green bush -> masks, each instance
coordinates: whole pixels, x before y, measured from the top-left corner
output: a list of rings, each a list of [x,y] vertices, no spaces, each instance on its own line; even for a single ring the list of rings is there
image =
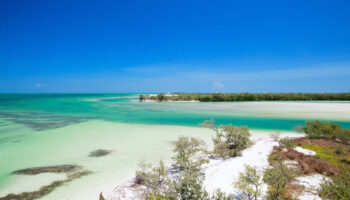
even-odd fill
[[[323,183],[321,185],[321,189],[319,190],[319,194],[322,198],[326,199],[337,200],[341,200],[350,199],[350,175],[349,171],[345,171],[340,174],[336,176],[331,177],[331,180],[327,180]]]
[[[296,146],[293,139],[286,137],[279,140],[279,146],[283,147],[284,148],[289,148],[287,147],[291,148],[294,148]]]
[[[249,129],[247,126],[237,127],[239,126],[234,126],[231,124],[227,125],[223,125],[221,126],[225,135],[225,142],[228,149],[228,155],[231,157],[239,156],[242,150],[243,150],[251,145],[252,143],[249,137],[251,136]]]
[[[172,157],[176,165],[177,166],[178,166],[180,170],[185,171],[192,171],[196,172],[199,171],[201,165],[207,162],[208,162],[208,160],[200,158],[196,159],[195,158],[198,154],[205,150],[205,145],[203,140],[197,139],[192,137],[188,137],[180,136],[175,144],[175,148],[173,150],[176,156]]]
[[[210,200],[209,195],[205,189],[204,190],[203,182],[203,178],[205,177],[201,177],[196,173],[185,173],[176,181],[175,190],[177,195],[174,196],[176,196],[178,200]]]
[[[218,126],[214,120],[205,120],[204,122],[199,124],[205,127],[210,128],[216,132],[216,136],[213,138],[214,148],[213,153],[223,158],[234,157],[240,155],[241,151],[250,146],[252,143],[249,137],[251,136],[249,129],[247,126],[238,127],[231,124],[227,125],[222,125]]]
[[[140,95],[139,96],[139,101],[142,102],[147,98],[142,94]]]
[[[346,153],[345,149],[342,145],[338,145],[337,147],[336,145],[335,152],[338,154],[345,154]]]
[[[335,138],[345,144],[349,144],[350,138],[350,129],[341,129],[340,131],[335,133]]]
[[[338,140],[345,144],[348,144],[350,140],[350,129],[342,129],[339,124],[322,122],[322,121],[317,120],[315,121],[310,121],[306,122],[304,129],[304,131],[308,138],[313,139],[331,139]]]
[[[266,199],[269,200],[279,200],[285,199],[283,195],[286,189],[287,185],[293,181],[297,175],[297,173],[295,170],[288,167],[281,162],[283,161],[278,161],[276,164],[271,167],[266,169],[264,173],[263,181],[269,185],[267,197]]]
[[[315,121],[310,121],[306,122],[306,126],[304,127],[304,131],[308,138],[313,139],[335,139],[337,133],[341,130],[340,125],[332,123],[327,123],[317,120]]]
[[[141,184],[146,186],[146,193],[150,196],[157,194],[159,190],[164,189],[164,184],[167,180],[168,179],[167,174],[167,170],[165,166],[163,161],[160,161],[158,166],[153,166],[151,163],[147,163],[143,161],[139,163],[139,168],[136,172],[136,177],[135,179],[137,184]]]
[[[242,191],[242,198],[250,200],[257,199],[261,196],[261,188],[263,183],[262,180],[262,172],[258,171],[257,167],[253,167],[246,165],[245,168],[244,172],[240,172],[238,178],[233,184],[241,193]]]
[[[148,200],[175,200],[177,199],[173,197],[169,197],[164,195],[158,194],[154,194],[156,195],[149,195],[149,197],[145,199]]]
[[[157,97],[157,100],[161,102],[166,100],[166,96],[162,93],[158,93],[160,94],[157,94],[156,99]]]
[[[217,189],[213,194],[211,198],[211,200],[235,200],[235,197],[232,195],[227,195],[219,189]]]

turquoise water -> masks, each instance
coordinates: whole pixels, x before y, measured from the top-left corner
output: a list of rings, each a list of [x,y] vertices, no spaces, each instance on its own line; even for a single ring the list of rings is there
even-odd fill
[[[34,178],[29,182],[23,177],[10,175],[15,170],[32,167],[62,164],[77,164],[94,172],[93,174],[74,181],[60,188],[41,199],[81,199],[85,195],[84,199],[97,199],[94,195],[98,195],[100,191],[111,191],[115,185],[132,176],[138,161],[145,159],[150,160],[169,159],[171,152],[171,143],[180,135],[189,135],[200,137],[210,143],[211,134],[210,130],[198,127],[198,123],[204,120],[213,118],[219,123],[231,123],[237,125],[246,125],[250,128],[268,131],[276,129],[283,131],[292,131],[293,127],[303,123],[307,120],[320,119],[338,123],[345,128],[350,128],[350,104],[346,102],[280,102],[276,103],[264,102],[201,103],[197,102],[169,102],[165,103],[143,102],[136,102],[138,94],[0,94],[0,198],[11,192],[17,193],[25,191],[31,191],[29,185],[45,183],[39,178]],[[89,158],[88,153],[99,148],[108,149],[114,151],[111,155],[100,158]]]
[[[8,94],[0,95],[0,116],[1,122],[0,126],[6,126],[6,121],[12,122],[25,125],[39,131],[42,130],[60,127],[93,119],[97,119],[109,121],[133,123],[161,124],[197,126],[199,122],[208,119],[213,118],[219,123],[231,123],[237,125],[247,125],[251,128],[258,129],[272,129],[291,130],[293,126],[303,123],[310,118],[303,119],[287,118],[275,118],[267,116],[259,116],[254,113],[250,114],[239,110],[234,110],[230,113],[220,110],[211,109],[207,110],[196,109],[196,104],[200,104],[204,105],[211,104],[229,104],[231,103],[181,103],[186,106],[182,107],[180,103],[141,103],[133,101],[137,99],[137,94]],[[333,120],[328,120],[339,123],[344,127],[350,127],[350,122],[342,120]],[[177,104],[178,106],[174,107],[170,104]],[[188,104],[192,105],[188,110]]]

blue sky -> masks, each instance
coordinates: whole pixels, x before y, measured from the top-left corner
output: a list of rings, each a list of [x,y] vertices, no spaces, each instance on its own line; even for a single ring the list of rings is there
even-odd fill
[[[286,1],[219,1],[180,1],[150,1],[75,1],[71,0],[51,1],[2,0],[0,6],[0,92],[194,92],[350,92],[350,1],[324,1],[320,0]]]

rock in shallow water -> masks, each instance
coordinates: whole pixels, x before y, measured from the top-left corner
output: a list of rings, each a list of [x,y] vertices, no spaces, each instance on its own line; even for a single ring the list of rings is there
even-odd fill
[[[89,157],[100,157],[105,156],[111,153],[113,151],[101,149],[100,149],[90,152]]]

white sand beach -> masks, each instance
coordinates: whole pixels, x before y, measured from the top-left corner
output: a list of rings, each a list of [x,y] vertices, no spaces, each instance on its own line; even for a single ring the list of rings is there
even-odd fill
[[[217,188],[227,193],[235,194],[237,192],[233,186],[233,182],[238,178],[240,172],[244,172],[245,165],[256,166],[260,171],[269,166],[268,160],[268,156],[272,151],[274,146],[279,144],[271,138],[267,133],[263,134],[260,132],[253,134],[252,138],[251,138],[254,143],[252,146],[243,151],[241,156],[224,160],[210,160],[210,163],[204,166],[205,178],[204,185],[206,189],[209,193],[213,193]],[[282,133],[282,137],[300,137],[300,134],[288,133]],[[267,186],[266,185],[263,187],[263,191],[266,191]]]
[[[253,129],[251,138],[254,143],[252,146],[243,151],[241,156],[225,160],[221,160],[210,159],[210,163],[203,165],[203,171],[205,174],[204,187],[211,195],[217,188],[227,193],[236,194],[237,192],[232,184],[238,177],[240,172],[244,170],[245,165],[255,166],[259,169],[263,170],[264,168],[268,167],[268,156],[272,151],[273,147],[279,144],[269,136],[269,132],[263,131],[254,131]],[[134,194],[135,189],[131,187],[132,183],[131,179],[115,188],[110,194],[106,195],[109,200],[124,200],[129,199],[136,200],[140,199]],[[303,135],[301,134],[291,132],[282,132],[280,137],[299,137]],[[263,193],[266,191],[267,187],[265,184],[263,187]]]

